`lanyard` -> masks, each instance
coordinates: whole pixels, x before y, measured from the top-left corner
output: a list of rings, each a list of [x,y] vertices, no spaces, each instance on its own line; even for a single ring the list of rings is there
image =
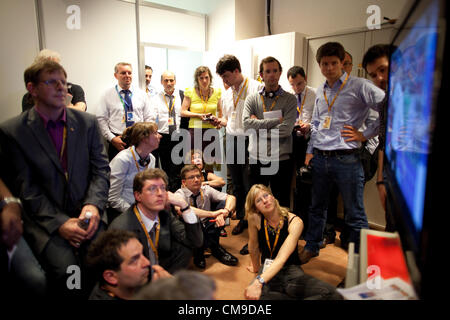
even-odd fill
[[[276,230],[277,230],[276,236],[274,241],[274,245],[272,249],[270,243],[268,233],[267,219],[264,219],[264,224],[266,241],[270,252],[270,257],[272,260],[273,251],[274,253],[279,237],[279,236],[281,229],[281,219],[279,222]]]
[[[277,95],[272,103],[269,111],[273,111],[272,110],[274,107],[279,97],[278,95]],[[260,96],[262,101],[263,107],[264,112],[266,112],[266,108],[264,98],[262,94]]]
[[[208,95],[204,101],[203,96],[201,92],[201,90],[199,87],[200,98],[203,105],[203,113],[205,113],[207,108],[207,106],[209,99],[209,88],[208,91]]]
[[[340,92],[343,88],[347,82],[349,75],[348,73],[344,81],[341,85],[338,91],[332,101],[330,105],[326,95],[325,88],[323,91],[325,99],[328,105],[328,112],[330,112],[333,105]]]
[[[130,150],[134,159],[135,164],[138,171],[139,173],[140,171],[140,170],[135,154],[131,146],[130,149]],[[151,162],[149,162],[146,167],[145,169],[147,169],[150,163]]]
[[[160,227],[160,221],[158,216],[158,218],[157,227],[155,237],[155,244],[153,244],[153,242],[147,230],[137,209],[137,208],[136,204],[134,207],[134,212],[145,234],[153,252],[154,252],[156,258],[158,261],[158,253],[157,249],[159,241]]]
[[[299,114],[299,118],[300,117],[305,103],[307,94],[307,90],[305,88],[305,94],[301,104],[300,109],[299,108],[297,104],[297,110]],[[300,94],[301,96],[301,93]]]
[[[195,207],[198,208],[197,205],[197,203],[194,203],[194,201],[192,197],[190,197],[190,205]],[[203,193],[201,189],[200,192],[201,204],[204,203],[203,198]],[[194,199],[197,199],[198,195],[194,197],[196,198]]]
[[[164,101],[166,105],[169,112],[169,118],[170,116],[170,115],[175,105],[175,98],[177,97],[173,96],[172,105],[171,109],[168,104],[166,99],[166,95],[164,93],[163,95]]]
[[[127,111],[127,105],[123,99],[118,89],[118,88],[117,84],[115,87],[116,91],[117,92],[121,102],[124,108],[125,114]],[[130,98],[131,99],[133,94],[131,91]]]
[[[246,97],[247,95],[248,87],[247,82],[248,84],[248,79],[247,77],[237,97],[236,102],[234,99],[234,95],[235,91],[233,89],[233,96],[234,110],[236,110],[236,108],[240,99],[242,93],[245,87],[246,88],[245,95]]]

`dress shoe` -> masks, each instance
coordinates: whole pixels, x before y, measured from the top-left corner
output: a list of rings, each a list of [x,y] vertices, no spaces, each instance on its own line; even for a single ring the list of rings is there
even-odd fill
[[[232,266],[236,266],[238,263],[238,259],[225,250],[222,246],[219,245],[218,247],[212,250],[212,255],[216,258],[222,263],[226,265]]]
[[[301,262],[301,264],[305,264],[305,263],[309,262],[310,259],[319,255],[319,253],[315,253],[311,251],[305,249],[300,253],[299,257]]]
[[[248,243],[244,245],[240,251],[241,256],[242,255],[246,255],[249,254],[248,247]]]
[[[320,244],[320,249],[326,248],[325,247],[329,244],[331,244],[335,243],[335,237],[327,236],[323,239],[321,246]]]
[[[246,220],[240,220],[237,225],[233,228],[232,233],[233,235],[237,235],[241,233],[247,228],[248,228],[248,221]]]
[[[195,266],[201,269],[205,269],[206,265],[205,257],[203,251],[203,250],[196,249],[194,250],[193,261]]]

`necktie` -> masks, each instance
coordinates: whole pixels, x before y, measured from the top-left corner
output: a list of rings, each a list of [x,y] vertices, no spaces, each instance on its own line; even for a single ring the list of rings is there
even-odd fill
[[[199,192],[197,195],[192,194],[191,196],[192,200],[192,206],[197,208],[197,204],[196,201],[198,197],[200,194]]]
[[[176,118],[175,109],[173,106],[173,95],[171,95],[165,94],[165,96],[169,98],[169,118],[172,118],[173,120],[173,125],[169,125],[169,134],[171,135],[174,130],[175,132],[176,128]]]
[[[132,114],[133,110],[132,101],[130,96],[131,92],[130,90],[123,90],[120,92],[124,93],[124,102],[126,110],[126,127],[132,126],[134,124],[133,113]]]
[[[299,93],[298,96],[297,101],[298,99],[297,108],[297,119],[300,115],[299,110],[300,110],[301,106],[301,93]]]
[[[154,245],[156,246],[155,240],[156,236],[156,231],[158,223],[159,222],[155,222],[153,226],[149,232],[149,235]],[[149,249],[150,256],[149,254],[151,264],[153,265],[158,264],[158,262],[156,256],[151,247]]]

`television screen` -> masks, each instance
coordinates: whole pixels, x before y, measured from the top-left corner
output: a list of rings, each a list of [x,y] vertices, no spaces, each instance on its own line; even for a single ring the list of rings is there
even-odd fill
[[[425,10],[415,10],[414,19],[409,19],[407,24],[403,27],[393,43],[398,48],[391,54],[390,70],[388,110],[385,154],[387,159],[387,170],[400,193],[403,201],[404,210],[416,241],[418,241],[419,233],[422,231],[427,180],[427,171],[432,139],[434,122],[433,118],[435,105],[434,89],[436,76],[435,72],[436,64],[440,1],[428,1]]]

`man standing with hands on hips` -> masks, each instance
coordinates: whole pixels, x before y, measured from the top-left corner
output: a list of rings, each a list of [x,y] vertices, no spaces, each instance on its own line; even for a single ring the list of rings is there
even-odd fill
[[[348,237],[340,242],[355,242],[355,251],[359,253],[360,229],[369,227],[363,203],[364,175],[359,153],[361,142],[378,134],[378,121],[373,122],[364,132],[357,131],[366,119],[369,108],[378,111],[379,103],[383,100],[385,93],[368,80],[352,76],[342,71],[345,51],[342,45],[336,42],[330,42],[321,46],[317,51],[316,58],[322,73],[326,79],[325,83],[317,89],[317,96],[311,124],[311,137],[308,147],[305,164],[312,164],[312,203],[309,213],[309,225],[305,236],[306,246],[299,256],[303,264],[319,254],[326,218],[330,187],[332,181],[336,183],[342,196],[345,213],[345,223],[348,230]]]

